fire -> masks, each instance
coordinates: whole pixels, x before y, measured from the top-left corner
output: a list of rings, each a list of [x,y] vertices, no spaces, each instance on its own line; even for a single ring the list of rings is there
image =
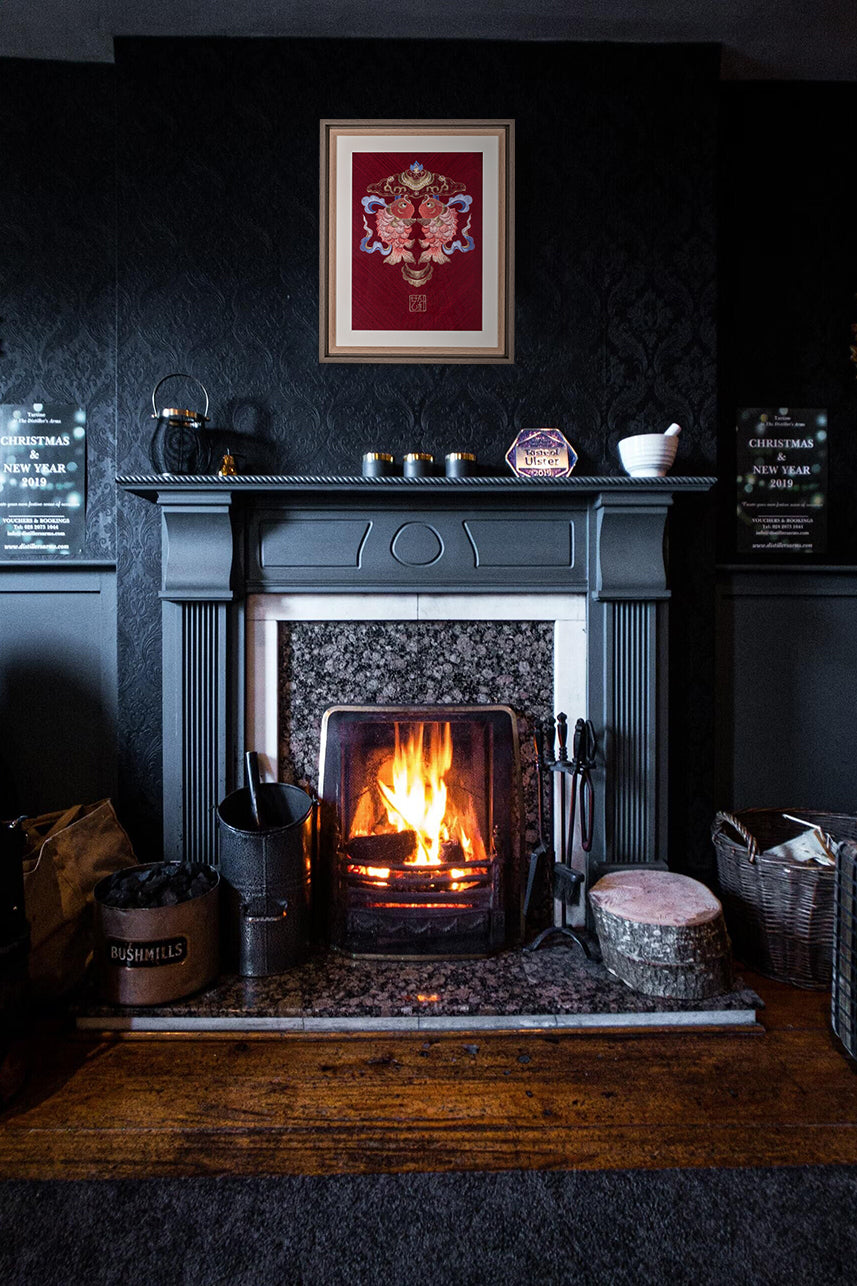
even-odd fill
[[[420,866],[446,865],[455,855],[467,862],[488,860],[469,791],[448,783],[448,775],[453,764],[453,741],[451,724],[430,722],[407,725],[405,736],[399,723],[395,725],[394,753],[378,769],[375,790],[365,795],[352,824],[352,836],[373,834],[414,832],[417,844],[415,856],[407,859],[409,864]],[[467,878],[465,870],[450,870],[447,875],[453,880]],[[389,873],[377,868],[370,873],[380,879],[388,878]]]
[[[428,748],[425,744],[426,725],[421,723],[406,741],[402,741],[399,724],[395,728],[395,749],[392,764],[392,781],[389,785],[379,778],[378,786],[387,807],[387,818],[397,831],[412,830],[416,832],[418,843],[417,865],[440,864],[440,840],[450,838],[445,821],[448,792],[445,777],[452,763],[452,741],[450,724],[429,724]]]

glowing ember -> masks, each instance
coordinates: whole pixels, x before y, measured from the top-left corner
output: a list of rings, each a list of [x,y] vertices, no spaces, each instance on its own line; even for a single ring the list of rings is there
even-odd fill
[[[409,909],[424,911],[437,910],[441,911],[460,910],[472,910],[472,903],[468,902],[455,903],[446,901],[438,902],[409,902],[401,900],[393,902],[384,902],[380,901],[373,904],[376,908],[396,910]]]

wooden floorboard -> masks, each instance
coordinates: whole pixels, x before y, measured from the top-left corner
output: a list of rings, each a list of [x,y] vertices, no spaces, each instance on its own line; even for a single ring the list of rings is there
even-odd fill
[[[328,1036],[288,1034],[237,1038],[84,1036],[53,1024],[35,1031],[28,1046],[30,1069],[25,1084],[0,1116],[0,1177],[65,1178],[402,1172],[426,1170],[597,1169],[824,1164],[857,1164],[857,1075],[829,1029],[829,995],[799,990],[747,976],[765,1000],[761,1031],[581,1034],[561,1033]]]

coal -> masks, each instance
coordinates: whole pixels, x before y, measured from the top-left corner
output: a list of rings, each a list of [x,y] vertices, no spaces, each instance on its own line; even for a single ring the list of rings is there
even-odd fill
[[[204,864],[170,862],[138,868],[127,868],[116,873],[108,879],[103,890],[99,892],[98,899],[104,906],[125,909],[153,909],[174,906],[201,896],[210,891],[217,881],[216,870]]]

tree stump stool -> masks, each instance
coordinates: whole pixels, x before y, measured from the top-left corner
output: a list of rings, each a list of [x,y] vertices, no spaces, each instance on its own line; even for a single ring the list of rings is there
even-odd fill
[[[691,1000],[728,992],[732,987],[731,950],[720,901],[705,885],[689,877],[664,871],[634,869],[605,875],[588,892],[605,967],[633,989],[649,995]]]

